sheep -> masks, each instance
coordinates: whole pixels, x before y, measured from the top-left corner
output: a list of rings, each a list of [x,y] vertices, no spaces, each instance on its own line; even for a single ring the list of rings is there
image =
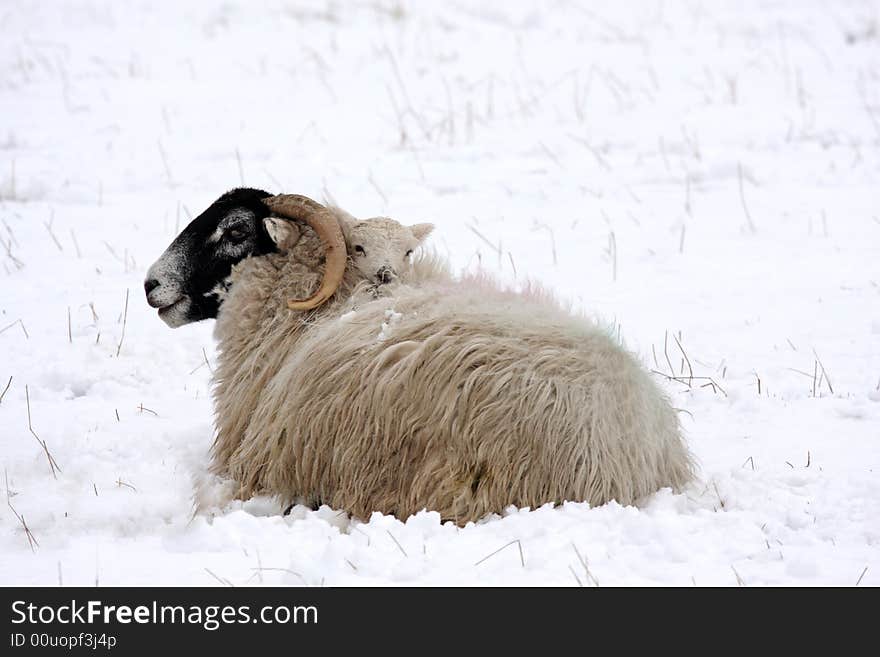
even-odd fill
[[[532,507],[566,501],[631,504],[663,487],[680,490],[693,476],[693,463],[669,401],[634,356],[622,348],[605,328],[566,311],[552,296],[534,288],[522,294],[507,290],[485,276],[453,277],[442,259],[424,253],[413,259],[392,285],[387,285],[378,262],[398,257],[402,243],[407,253],[430,229],[406,229],[389,220],[352,226],[351,219],[299,196],[266,199],[275,213],[299,220],[292,222],[276,217],[263,220],[279,252],[243,260],[234,266],[215,326],[218,349],[214,394],[216,434],[210,471],[233,483],[228,495],[244,500],[256,494],[274,495],[283,503],[327,504],[365,520],[375,511],[403,518],[427,508],[460,525],[515,507]],[[378,259],[361,271],[353,236],[362,241],[371,228],[384,235],[370,242]],[[299,219],[314,227],[327,249],[325,263],[313,252],[314,242],[303,242]]]

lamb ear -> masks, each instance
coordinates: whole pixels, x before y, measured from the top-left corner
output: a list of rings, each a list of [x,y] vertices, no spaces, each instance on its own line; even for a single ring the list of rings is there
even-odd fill
[[[343,209],[336,206],[329,206],[327,209],[334,215],[340,227],[347,242],[349,241],[351,229],[358,223],[358,220],[352,215]]]
[[[263,219],[264,226],[270,238],[276,245],[280,251],[286,251],[296,244],[300,237],[300,229],[294,222],[278,217],[271,216]]]
[[[434,224],[428,223],[421,223],[410,226],[410,229],[413,235],[419,243],[423,242],[434,229],[435,228]]]

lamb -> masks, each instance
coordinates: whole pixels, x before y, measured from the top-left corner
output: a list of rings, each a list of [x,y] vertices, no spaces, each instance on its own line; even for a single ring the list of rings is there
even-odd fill
[[[406,228],[390,220],[357,223],[302,196],[278,196],[265,201],[276,215],[263,221],[279,252],[244,259],[233,267],[215,329],[219,352],[214,395],[217,433],[210,472],[234,482],[233,497],[271,494],[284,503],[327,504],[363,519],[376,511],[404,518],[425,508],[460,525],[513,506],[532,507],[566,501],[631,504],[665,486],[680,490],[693,476],[693,466],[674,409],[637,360],[596,324],[566,312],[551,296],[535,290],[521,294],[505,290],[486,277],[470,276],[457,281],[438,257],[422,253],[404,268],[409,251],[431,231],[426,225]],[[324,258],[315,252],[310,230],[299,222],[311,225],[327,249]]]

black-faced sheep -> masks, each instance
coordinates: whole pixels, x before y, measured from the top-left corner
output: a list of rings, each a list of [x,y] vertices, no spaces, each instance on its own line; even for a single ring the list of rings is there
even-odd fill
[[[276,253],[244,259],[234,266],[216,323],[219,353],[214,394],[217,432],[211,472],[234,482],[232,495],[243,499],[259,493],[275,495],[283,502],[325,503],[364,519],[375,511],[406,517],[426,507],[461,525],[512,505],[533,507],[567,500],[629,504],[663,487],[681,488],[692,476],[692,461],[681,436],[676,413],[640,363],[597,324],[566,312],[546,294],[507,292],[485,277],[454,278],[436,257],[418,256],[392,286],[374,286],[386,278],[381,268],[412,249],[426,228],[409,229],[391,221],[360,224],[359,231],[384,233],[371,246],[377,259],[360,271],[352,221],[300,196],[266,199],[275,213],[296,219],[264,218],[266,232],[278,247]],[[349,235],[349,259],[342,233]]]

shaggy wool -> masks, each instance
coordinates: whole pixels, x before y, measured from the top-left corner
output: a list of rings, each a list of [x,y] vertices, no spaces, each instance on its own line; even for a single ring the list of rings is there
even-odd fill
[[[675,410],[639,362],[596,322],[571,313],[538,288],[512,293],[486,277],[453,278],[441,259],[431,254],[419,256],[401,283],[377,289],[363,282],[350,264],[342,285],[328,304],[307,313],[287,310],[287,299],[305,297],[318,287],[323,269],[313,233],[303,229],[300,243],[288,253],[249,259],[236,266],[216,324],[219,352],[214,394],[217,432],[210,471],[234,482],[234,497],[245,499],[257,494],[276,495],[284,503],[327,504],[365,520],[375,511],[403,518],[427,508],[460,525],[513,506],[534,508],[549,502],[586,501],[595,506],[613,500],[628,505],[663,487],[680,488],[693,477],[692,460],[681,434]]]

